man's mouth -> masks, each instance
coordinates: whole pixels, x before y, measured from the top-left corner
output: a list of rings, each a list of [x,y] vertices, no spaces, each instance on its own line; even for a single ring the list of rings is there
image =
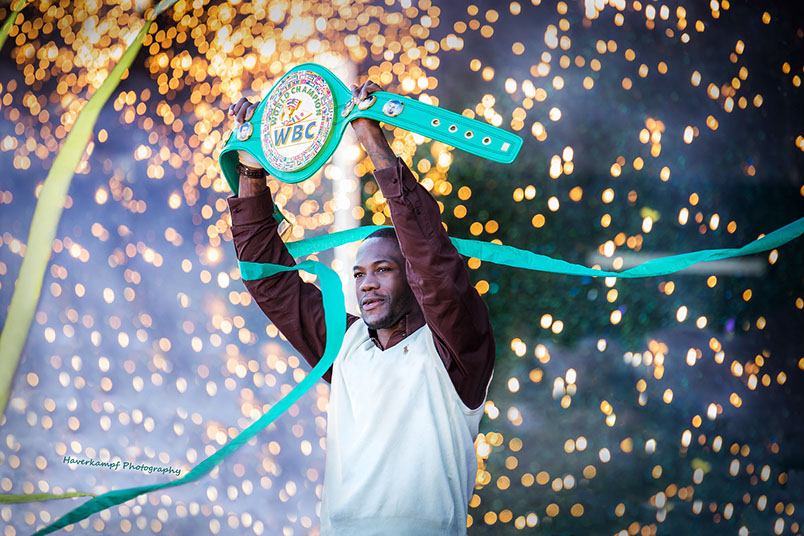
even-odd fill
[[[374,297],[367,297],[362,300],[361,305],[363,311],[370,311],[380,306],[384,302],[384,298]]]

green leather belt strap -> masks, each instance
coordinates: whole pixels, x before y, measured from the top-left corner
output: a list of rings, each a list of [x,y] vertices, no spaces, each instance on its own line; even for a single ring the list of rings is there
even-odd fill
[[[373,119],[440,141],[478,156],[501,163],[512,163],[523,143],[521,137],[491,125],[414,99],[385,92],[376,92],[371,94],[377,99],[368,109],[362,111],[355,106],[347,116],[348,121],[361,117]],[[401,110],[398,116],[389,117],[385,112],[390,106]]]
[[[293,267],[289,267],[260,263],[238,262],[243,280],[261,279],[283,271],[304,270],[319,276],[323,298],[327,335],[326,349],[321,360],[300,383],[265,414],[214,454],[201,462],[183,477],[166,483],[111,491],[96,497],[64,515],[50,525],[36,532],[34,536],[44,535],[82,520],[95,513],[149,492],[173,487],[194,481],[209,473],[213,468],[269,425],[315,384],[331,366],[341,346],[346,329],[346,316],[341,281],[334,271],[317,261],[305,261]],[[688,253],[651,260],[622,272],[613,272],[593,269],[511,247],[473,240],[451,239],[461,254],[498,264],[538,271],[580,276],[632,278],[664,275],[682,270],[694,264],[758,253],[779,247],[804,233],[804,217],[740,248],[714,249]],[[300,257],[362,239],[381,227],[367,226],[286,244],[292,256]]]
[[[385,92],[376,92],[355,106],[350,91],[335,75],[320,65],[308,63],[295,67],[280,79],[258,106],[251,120],[225,133],[219,160],[223,174],[233,192],[237,195],[239,178],[235,168],[239,162],[237,151],[241,150],[250,154],[260,162],[269,174],[286,183],[300,182],[310,177],[329,159],[339,143],[349,122],[362,117],[374,119],[440,141],[484,158],[503,163],[512,163],[524,143],[521,137],[491,125],[411,98]]]

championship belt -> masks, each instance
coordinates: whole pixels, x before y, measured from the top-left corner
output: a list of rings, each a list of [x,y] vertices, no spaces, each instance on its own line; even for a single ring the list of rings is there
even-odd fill
[[[238,150],[246,151],[259,161],[269,174],[286,183],[298,183],[310,177],[328,161],[338,145],[349,122],[358,118],[368,118],[387,123],[497,162],[512,163],[524,142],[519,136],[488,124],[411,98],[380,91],[372,93],[355,106],[349,89],[329,70],[317,64],[307,63],[293,68],[280,79],[258,106],[250,120],[226,132],[219,158],[222,171],[232,191],[238,193],[239,177],[236,167],[239,163]]]

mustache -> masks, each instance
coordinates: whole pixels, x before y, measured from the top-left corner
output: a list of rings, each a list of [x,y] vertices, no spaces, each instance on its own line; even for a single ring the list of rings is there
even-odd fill
[[[375,294],[373,294],[368,296],[364,296],[360,301],[360,305],[363,306],[367,303],[373,301],[383,301],[387,300],[387,296]]]

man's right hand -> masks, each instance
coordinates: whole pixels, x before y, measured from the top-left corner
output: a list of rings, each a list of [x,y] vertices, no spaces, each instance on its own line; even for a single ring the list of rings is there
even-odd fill
[[[259,104],[259,102],[252,103],[246,97],[241,97],[238,102],[230,105],[228,109],[228,116],[235,118],[235,126],[238,126],[251,119]]]
[[[250,120],[259,104],[259,102],[253,103],[243,96],[238,102],[230,105],[228,109],[228,115],[235,119],[234,128],[236,129],[246,121]],[[247,152],[238,150],[240,163],[247,167],[254,169],[263,169],[259,161]]]
[[[262,193],[268,189],[264,170],[262,164],[253,156],[245,151],[237,150],[240,163],[243,168],[238,167],[239,173],[239,186],[238,197],[249,197]],[[237,128],[245,122],[252,118],[260,102],[253,103],[243,96],[238,102],[229,106],[228,111],[228,115],[234,118],[235,123],[234,128]]]

